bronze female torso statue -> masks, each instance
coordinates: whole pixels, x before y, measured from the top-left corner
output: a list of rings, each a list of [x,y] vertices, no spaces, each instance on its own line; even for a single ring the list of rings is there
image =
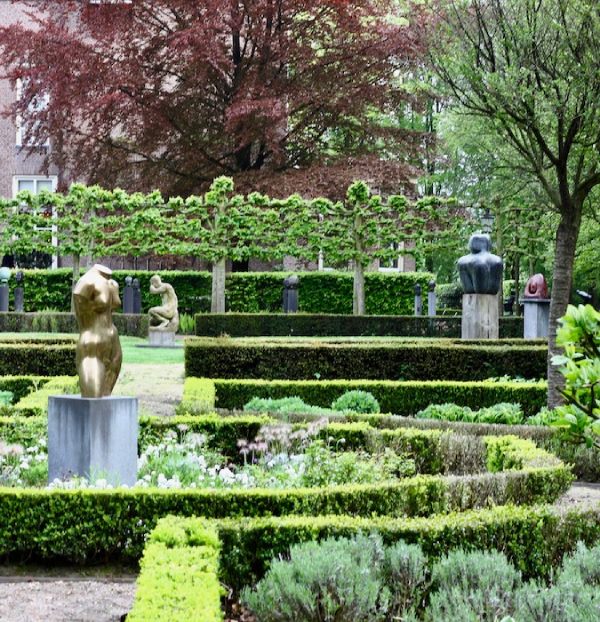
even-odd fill
[[[75,312],[80,332],[76,360],[82,397],[102,397],[110,395],[119,375],[122,361],[122,352],[117,331],[112,321],[112,310],[120,306],[118,283],[111,279],[112,270],[96,263],[77,283],[73,292]]]

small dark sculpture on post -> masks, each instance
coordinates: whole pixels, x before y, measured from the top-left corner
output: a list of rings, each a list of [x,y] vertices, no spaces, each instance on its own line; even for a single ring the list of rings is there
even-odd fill
[[[524,298],[531,299],[549,299],[548,287],[544,277],[542,274],[538,273],[530,277],[525,287],[524,294]]]
[[[494,295],[498,293],[502,283],[503,263],[500,257],[491,253],[491,241],[489,236],[484,234],[473,234],[469,241],[469,249],[472,253],[461,257],[458,261],[458,267],[461,283],[465,294],[487,294]]]

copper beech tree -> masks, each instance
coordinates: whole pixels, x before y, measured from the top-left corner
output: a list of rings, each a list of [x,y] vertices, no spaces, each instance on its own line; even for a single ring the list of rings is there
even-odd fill
[[[131,190],[159,188],[164,193],[185,195],[206,189],[214,177],[256,171],[302,168],[321,162],[331,151],[326,148],[333,135],[346,132],[344,152],[356,158],[379,141],[383,149],[387,140],[397,145],[402,136],[376,123],[373,111],[395,110],[410,97],[397,80],[424,57],[422,33],[428,19],[419,4],[389,0],[203,0],[133,0],[126,2],[55,0],[28,1],[34,25],[13,25],[0,29],[0,55],[4,75],[21,84],[21,97],[9,113],[22,116],[26,134],[50,137],[52,146],[47,158],[74,177],[109,187],[119,184]],[[405,143],[415,145],[420,140],[412,136]]]

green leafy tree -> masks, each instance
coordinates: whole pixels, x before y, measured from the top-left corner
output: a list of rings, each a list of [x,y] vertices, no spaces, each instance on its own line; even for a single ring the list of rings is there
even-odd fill
[[[552,300],[550,314],[549,357],[549,406],[560,402],[560,375],[551,364],[551,356],[557,352],[556,335],[557,320],[565,313],[571,289],[574,255],[586,199],[600,182],[600,160],[597,147],[600,140],[600,76],[597,53],[600,46],[600,16],[596,0],[442,0],[443,18],[432,39],[432,63],[451,100],[467,114],[484,119],[486,129],[496,142],[510,147],[514,155],[512,171],[516,179],[528,179],[538,187],[560,219],[556,232]]]
[[[590,305],[569,306],[566,315],[559,321],[561,325],[557,332],[557,343],[564,348],[564,354],[553,356],[553,362],[565,379],[565,388],[560,390],[567,404],[556,408],[558,417],[554,424],[564,429],[569,440],[600,448],[600,314]]]

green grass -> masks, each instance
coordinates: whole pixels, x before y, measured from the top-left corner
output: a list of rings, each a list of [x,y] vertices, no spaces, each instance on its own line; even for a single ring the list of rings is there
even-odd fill
[[[147,344],[147,339],[127,336],[120,336],[120,341],[123,352],[123,364],[155,364],[157,365],[183,363],[184,359],[184,348],[140,348],[136,345]],[[2,337],[31,339],[33,337],[41,338],[46,337],[73,337],[74,335],[66,333],[2,333]]]

